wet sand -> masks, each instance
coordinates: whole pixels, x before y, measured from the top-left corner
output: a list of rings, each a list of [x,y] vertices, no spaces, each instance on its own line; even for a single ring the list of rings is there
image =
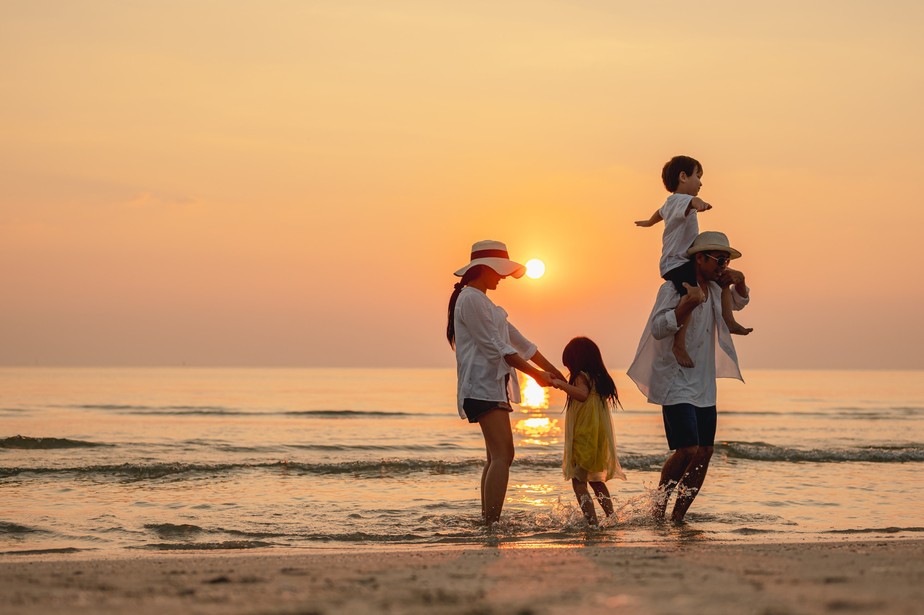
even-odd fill
[[[718,544],[686,543],[657,547],[608,545],[553,547],[426,548],[419,551],[368,550],[351,552],[297,552],[147,553],[106,557],[84,553],[62,554],[0,554],[0,612],[8,615],[58,612],[155,614],[170,613],[341,614],[345,613],[488,614],[626,613],[641,614],[697,613],[778,615],[812,613],[920,613],[924,608],[924,540],[890,540],[784,544]]]

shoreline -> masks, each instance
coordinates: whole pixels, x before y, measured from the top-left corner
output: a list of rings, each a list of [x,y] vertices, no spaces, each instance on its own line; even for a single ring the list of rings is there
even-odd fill
[[[93,553],[57,554],[10,554],[0,556],[0,602],[6,615],[62,612],[155,614],[170,612],[222,613],[393,613],[478,614],[611,613],[664,614],[681,612],[782,614],[842,612],[859,613],[917,613],[924,599],[924,539],[888,539],[795,543],[708,543],[686,542],[656,546],[622,545],[543,545],[503,544],[492,546],[427,547],[421,550],[359,549],[349,551],[163,552],[101,556]]]

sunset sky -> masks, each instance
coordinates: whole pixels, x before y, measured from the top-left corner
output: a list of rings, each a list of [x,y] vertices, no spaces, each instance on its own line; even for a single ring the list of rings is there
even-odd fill
[[[541,257],[548,269],[542,279],[505,280],[492,297],[556,364],[569,338],[587,334],[599,343],[610,368],[628,366],[657,291],[661,230],[634,227],[664,202],[659,168],[672,155],[684,153],[703,161],[703,196],[715,209],[700,216],[701,230],[724,230],[744,256],[738,263],[752,288],[752,304],[737,320],[756,332],[736,341],[744,372],[752,368],[924,368],[924,287],[921,283],[924,201],[917,183],[924,164],[924,5],[913,1],[629,2],[371,0],[157,1],[0,1],[0,365],[230,365],[450,367],[455,364],[444,334],[453,271],[465,264],[473,241],[502,239],[518,261]]]

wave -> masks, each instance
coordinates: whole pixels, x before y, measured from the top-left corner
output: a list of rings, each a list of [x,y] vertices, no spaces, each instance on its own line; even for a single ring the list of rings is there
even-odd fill
[[[260,541],[232,540],[231,541],[196,543],[198,542],[170,543],[149,543],[137,548],[165,551],[180,550],[231,550],[261,548],[278,546],[273,543]]]
[[[118,404],[83,404],[62,407],[86,410],[101,410],[120,414],[135,415],[201,416],[215,415],[222,416],[299,416],[319,418],[349,418],[374,417],[429,416],[411,412],[376,410],[327,409],[309,410],[250,410],[220,406],[194,406],[186,405],[164,406],[153,406]]]
[[[145,524],[143,527],[154,531],[160,538],[190,538],[196,536],[205,531],[202,527],[190,524],[182,524],[162,523],[160,524]]]
[[[63,474],[96,475],[119,477],[131,480],[147,480],[182,474],[203,474],[215,476],[241,471],[268,470],[318,475],[355,475],[367,478],[401,476],[415,473],[444,474],[468,473],[482,470],[484,463],[483,458],[450,460],[430,459],[387,459],[322,463],[308,463],[284,460],[280,461],[208,464],[172,462],[132,463],[67,467],[0,467],[0,479],[21,474]],[[625,455],[619,458],[624,469],[657,469],[664,462],[664,454],[658,455]],[[560,457],[556,455],[518,458],[514,463],[521,467],[547,469],[559,469],[561,462]]]
[[[0,448],[13,449],[45,450],[50,449],[84,448],[113,446],[109,444],[62,438],[46,437],[31,437],[19,435],[0,439]]]
[[[835,534],[868,534],[872,533],[879,534],[892,534],[910,532],[924,532],[924,527],[896,527],[877,528],[848,529],[842,530],[830,530],[824,533]]]
[[[728,441],[716,444],[716,450],[725,454],[730,458],[772,462],[804,462],[827,463],[855,462],[896,463],[924,461],[924,444],[911,444],[896,446],[872,446],[849,449],[800,449],[776,446],[762,442],[740,442]]]
[[[64,548],[59,548],[37,549],[13,551],[4,551],[0,552],[0,555],[33,555],[56,554],[76,553],[87,550],[71,547]]]
[[[0,467],[0,479],[23,474],[67,474],[108,476],[132,481],[149,480],[184,474],[219,476],[237,472],[256,471],[269,471],[316,475],[351,475],[361,478],[387,478],[422,473],[434,475],[471,473],[482,470],[484,460],[480,457],[444,460],[414,457],[308,463],[291,460],[278,460],[258,462],[200,463],[174,462],[162,462],[110,464],[72,466]],[[729,458],[765,462],[803,462],[826,463],[861,462],[891,463],[924,462],[924,445],[912,444],[890,447],[882,446],[851,449],[799,449],[776,446],[761,442],[728,442],[717,443],[716,450]],[[649,454],[623,453],[620,457],[621,466],[627,470],[657,470],[664,463],[665,453]],[[562,460],[557,454],[518,457],[514,463],[521,468],[557,471]],[[385,447],[369,445],[364,450],[390,450]],[[434,451],[440,447],[421,449]]]
[[[0,521],[0,535],[9,534],[13,535],[20,534],[43,533],[45,530],[30,527],[17,524],[16,523]]]

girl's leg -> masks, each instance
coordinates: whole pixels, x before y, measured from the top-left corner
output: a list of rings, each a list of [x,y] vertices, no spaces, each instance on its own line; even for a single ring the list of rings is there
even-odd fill
[[[478,420],[484,436],[487,453],[487,461],[482,478],[482,496],[484,520],[489,525],[498,521],[504,504],[509,476],[509,469],[514,457],[514,447],[509,415],[505,409],[494,409],[481,416]]]
[[[576,479],[572,479],[572,485],[579,504],[586,519],[590,525],[597,525],[598,522],[592,499],[588,491],[586,482]]]
[[[722,314],[723,318],[731,334],[746,335],[753,331],[753,328],[747,328],[739,324],[734,317],[733,302],[730,286],[724,286],[721,294]]]
[[[604,482],[600,481],[594,481],[590,483],[596,497],[607,517],[608,517],[614,514],[614,510],[610,494]]]

